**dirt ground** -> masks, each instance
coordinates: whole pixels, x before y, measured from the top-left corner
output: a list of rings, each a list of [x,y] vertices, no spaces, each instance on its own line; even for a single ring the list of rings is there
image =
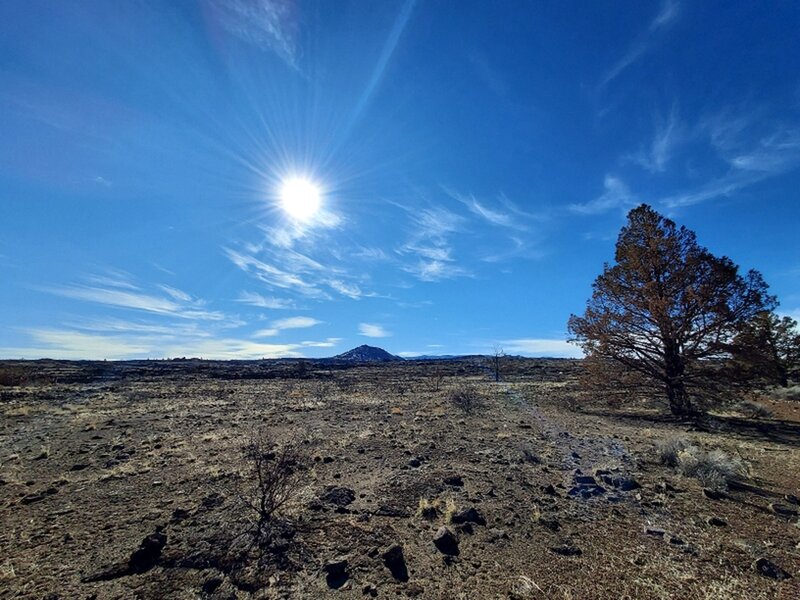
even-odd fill
[[[660,404],[632,404],[615,410],[583,396],[577,380],[579,361],[507,359],[502,382],[496,384],[479,359],[349,366],[315,362],[278,361],[231,363],[188,361],[105,363],[4,363],[1,368],[23,370],[22,385],[0,386],[0,598],[249,598],[592,599],[605,598],[800,599],[800,529],[795,496],[800,495],[800,402],[765,400],[775,417],[755,419],[719,410],[700,423],[676,422]],[[298,493],[283,509],[274,541],[258,555],[236,553],[249,513],[239,497],[250,471],[240,448],[259,428],[279,442],[296,441],[309,460]],[[718,449],[745,462],[750,476],[720,496],[704,493],[700,482],[657,462],[656,443],[677,436],[708,450]],[[469,415],[450,404],[450,391],[468,381],[475,385],[484,402]],[[753,565],[763,558],[792,576],[784,581],[765,575]]]

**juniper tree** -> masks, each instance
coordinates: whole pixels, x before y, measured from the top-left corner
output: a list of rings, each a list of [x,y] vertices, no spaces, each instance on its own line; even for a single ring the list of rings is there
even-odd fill
[[[605,264],[603,273],[594,281],[592,295],[583,316],[571,315],[568,326],[573,338],[582,347],[588,358],[637,374],[645,387],[663,390],[673,414],[684,415],[694,413],[693,399],[714,387],[713,377],[708,376],[715,359],[729,358],[732,342],[742,327],[761,311],[771,310],[776,304],[759,272],[752,270],[743,275],[729,258],[715,256],[697,243],[695,233],[662,216],[644,203],[631,211],[617,241],[614,265]]]

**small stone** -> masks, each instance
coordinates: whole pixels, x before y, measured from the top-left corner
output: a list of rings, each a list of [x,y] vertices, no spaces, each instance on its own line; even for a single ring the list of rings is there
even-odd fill
[[[449,475],[444,478],[444,483],[451,486],[458,487],[462,487],[464,484],[463,478],[459,475]]]
[[[559,495],[557,491],[553,485],[552,484],[548,484],[548,485],[542,487],[542,490],[545,494],[553,496],[557,496]]]
[[[796,505],[794,506],[800,505],[800,500],[796,495],[792,494],[788,494],[784,495],[784,500],[791,504]]]
[[[355,491],[347,487],[329,486],[320,498],[323,502],[340,507],[346,507],[354,501],[356,497]]]
[[[778,580],[790,579],[791,575],[780,567],[766,558],[762,557],[754,561],[752,565],[755,571],[766,577]]]
[[[345,573],[348,566],[348,562],[347,558],[339,558],[328,561],[323,568],[326,573],[334,575],[340,575]]]
[[[591,485],[593,486],[598,484],[593,476],[576,475],[575,480],[576,485]]]
[[[723,527],[727,526],[727,522],[719,517],[713,516],[707,519],[707,524],[717,527]]]
[[[474,507],[471,507],[457,512],[452,515],[451,520],[454,524],[473,523],[480,525],[486,525],[486,521],[482,514]]]
[[[451,556],[457,556],[459,553],[458,540],[455,534],[447,527],[443,526],[435,533],[433,540],[435,546],[443,554]]]
[[[421,466],[421,461],[417,458],[413,458],[407,462],[408,466],[412,467],[413,468],[417,468]]]
[[[141,543],[138,549],[131,554],[129,561],[129,569],[131,573],[143,573],[154,567],[157,563],[161,555],[161,553],[167,541],[167,537],[162,531],[157,531],[152,534],[148,535]]]
[[[798,516],[798,510],[782,504],[776,503],[772,503],[768,506],[772,512],[780,516],[787,517],[794,517]]]
[[[395,579],[403,582],[408,581],[409,577],[402,546],[398,544],[394,544],[384,551],[381,555],[384,565],[388,568]]]
[[[563,544],[558,546],[550,547],[550,551],[556,554],[564,556],[580,556],[583,552],[578,548],[569,544]]]
[[[702,492],[705,497],[712,500],[723,500],[728,498],[727,494],[719,490],[715,490],[710,488],[703,488]]]
[[[664,529],[646,526],[645,525],[644,531],[647,535],[651,535],[651,536],[663,538],[666,533]]]
[[[326,572],[326,581],[329,587],[333,589],[339,589],[347,583],[349,576],[347,572],[348,562],[347,558],[337,558],[327,562],[322,569]]]

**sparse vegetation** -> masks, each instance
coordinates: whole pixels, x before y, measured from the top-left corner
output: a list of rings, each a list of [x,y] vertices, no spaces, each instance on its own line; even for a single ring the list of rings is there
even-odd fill
[[[738,411],[748,417],[758,419],[766,419],[771,418],[774,416],[772,411],[764,405],[752,400],[743,400],[736,405]]]
[[[295,439],[277,445],[263,430],[255,431],[241,449],[245,467],[242,490],[238,495],[240,500],[250,511],[250,532],[257,543],[270,540],[272,532],[271,526],[276,513],[295,497],[303,486],[303,472],[307,469],[308,461],[300,443]]]
[[[689,444],[684,438],[672,437],[658,444],[656,450],[659,462],[667,466],[675,468],[682,475],[700,480],[704,487],[715,489],[724,489],[734,480],[746,478],[748,474],[747,468],[740,459],[732,457],[720,450],[706,451],[695,445]]]
[[[474,384],[466,383],[461,383],[451,390],[449,394],[449,399],[451,404],[468,415],[471,415],[483,405],[483,398]]]

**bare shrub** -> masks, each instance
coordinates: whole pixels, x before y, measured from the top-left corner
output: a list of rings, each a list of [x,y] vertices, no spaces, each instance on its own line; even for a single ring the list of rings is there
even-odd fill
[[[740,459],[732,457],[720,450],[705,451],[697,446],[690,444],[682,438],[675,437],[665,440],[657,445],[656,451],[660,463],[677,469],[680,474],[700,480],[704,487],[715,489],[725,489],[731,481],[747,477],[747,469],[744,463]]]
[[[663,465],[671,467],[677,467],[679,463],[679,454],[689,446],[688,442],[684,438],[673,437],[661,441],[657,444],[656,449],[658,460]]]
[[[437,366],[429,376],[429,379],[432,391],[439,392],[443,383],[445,378],[445,374],[441,368]]]
[[[753,419],[766,418],[772,418],[774,415],[770,409],[763,405],[751,400],[742,400],[737,406],[737,411]]]
[[[243,488],[238,495],[243,504],[250,509],[251,532],[255,544],[270,539],[274,517],[287,503],[297,496],[304,484],[303,473],[307,468],[309,461],[298,440],[291,440],[279,445],[274,442],[263,430],[254,433],[242,448],[242,456],[247,470],[243,482]]]
[[[462,383],[450,391],[449,399],[452,404],[466,414],[471,414],[483,405],[483,399],[475,386],[471,384]]]
[[[679,453],[678,460],[678,470],[682,475],[699,479],[705,487],[716,489],[725,489],[730,482],[747,476],[747,470],[744,464],[740,459],[732,457],[720,450],[714,450],[707,452],[695,446],[690,446]]]
[[[792,401],[800,401],[800,385],[793,385],[793,386],[782,388],[777,388],[771,391],[771,396],[777,399]]]

